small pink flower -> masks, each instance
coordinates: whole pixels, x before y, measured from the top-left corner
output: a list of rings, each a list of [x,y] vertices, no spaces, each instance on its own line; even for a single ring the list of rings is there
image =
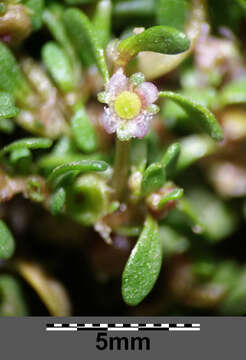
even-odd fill
[[[122,67],[110,78],[105,87],[105,92],[99,94],[98,97],[99,101],[107,104],[101,122],[105,129],[109,133],[117,133],[117,137],[122,141],[126,141],[132,138],[143,138],[147,133],[151,123],[154,114],[159,111],[159,107],[153,104],[158,99],[158,89],[154,84],[144,81],[144,75],[140,73],[133,74],[129,79],[124,75]]]

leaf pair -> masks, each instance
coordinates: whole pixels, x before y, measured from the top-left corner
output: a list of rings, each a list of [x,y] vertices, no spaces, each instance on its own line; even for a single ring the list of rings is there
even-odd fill
[[[10,144],[5,146],[0,152],[0,159],[6,155],[6,154],[10,153],[10,162],[13,166],[17,166],[18,170],[22,171],[26,170],[29,165],[30,165],[32,156],[31,150],[38,149],[45,149],[49,148],[52,144],[52,142],[50,139],[42,138],[28,138],[24,139],[18,140]]]
[[[168,202],[178,200],[183,196],[184,190],[180,188],[175,188],[175,189],[166,194],[162,195],[159,200],[157,206],[158,210],[161,210]]]
[[[65,136],[58,141],[54,147],[51,152],[40,157],[38,161],[38,166],[42,173],[46,175],[50,174],[53,169],[61,165],[72,162],[76,161],[87,160],[105,160],[106,156],[100,153],[86,154],[79,152],[72,138],[67,138],[69,137]]]
[[[43,138],[26,138],[24,139],[18,140],[10,144],[5,146],[0,152],[0,157],[10,152],[21,149],[25,148],[33,150],[36,149],[45,149],[51,147],[52,143],[53,142],[49,139]]]
[[[146,196],[155,191],[161,188],[164,184],[166,180],[166,174],[164,166],[160,163],[154,163],[150,165],[149,165],[143,174],[143,180],[142,178],[141,188],[143,196]]]
[[[83,160],[75,162],[67,163],[57,167],[53,170],[49,176],[48,181],[48,182],[57,186],[60,182],[62,177],[63,177],[69,174],[74,173],[77,175],[81,174],[79,173],[84,173],[96,171],[105,171],[108,167],[108,166],[105,162],[101,161],[93,160]]]
[[[146,196],[153,192],[160,189],[165,183],[167,179],[171,174],[175,172],[178,159],[180,152],[180,143],[174,143],[169,147],[160,162],[153,163],[147,167],[143,174],[143,177],[141,185],[143,195]],[[173,193],[174,197],[175,197],[176,192]],[[171,195],[169,193],[169,198]]]
[[[44,149],[48,148],[52,145],[52,141],[48,139],[44,138],[28,138],[24,139],[18,140],[10,144],[5,146],[0,152],[0,158],[7,154],[7,153],[11,153],[10,157],[12,162],[16,163],[22,158],[31,156],[31,154],[30,150],[39,149]]]
[[[118,57],[117,61],[120,65],[124,66],[135,56],[142,51],[153,51],[168,54],[175,54],[183,52],[189,48],[189,41],[185,35],[177,30],[176,29],[162,26],[156,26],[148,29],[140,34],[132,36],[120,42],[118,48]],[[72,40],[75,47],[84,63],[88,65],[94,63],[95,58],[98,67],[106,82],[109,78],[109,76],[104,56],[96,30],[85,15],[79,9],[70,9],[65,11],[63,17],[66,28]]]
[[[69,9],[64,12],[63,18],[66,28],[81,58],[86,65],[94,64],[94,59],[105,81],[109,80],[109,76],[101,43],[106,44],[105,35],[101,41],[102,34],[99,34],[100,28],[98,24],[102,25],[102,18],[99,23],[98,16],[94,18],[95,29],[85,14],[77,9]],[[140,34],[135,35],[121,41],[117,49],[118,53],[117,63],[124,66],[141,51],[152,51],[167,54],[177,54],[186,51],[189,47],[189,39],[182,33],[174,28],[162,26],[154,26],[144,31]],[[104,6],[107,11],[106,15],[110,13],[110,5],[102,2],[101,6]]]
[[[67,31],[72,42],[83,63],[87,66],[96,63],[106,83],[109,79],[109,75],[104,55],[103,47],[105,46],[109,38],[109,33],[111,10],[111,6],[109,1],[100,1],[92,24],[88,17],[84,13],[78,9],[69,9],[64,11],[60,11]],[[162,26],[154,26],[137,35],[132,36],[120,42],[118,48],[118,56],[117,63],[124,67],[132,58],[142,51],[153,51],[166,54],[177,54],[186,51],[189,47],[189,41],[183,33],[174,28]],[[45,21],[54,34],[57,39],[66,46],[71,54],[70,44],[68,46],[69,41],[60,24],[54,19],[56,25],[53,25],[51,20],[52,16],[52,12],[46,11],[44,15]],[[56,56],[61,57],[61,52],[56,50]],[[101,7],[105,12],[104,17],[101,16]],[[62,55],[63,62],[66,62]]]
[[[100,71],[106,82],[109,77],[103,50],[98,39],[99,35],[90,21],[84,13],[77,9],[71,9],[64,11],[59,5],[54,5],[46,10],[44,18],[53,35],[61,45],[51,42],[45,45],[42,50],[42,56],[48,70],[55,81],[62,91],[66,93],[76,89],[76,81],[75,76],[76,72],[72,65],[77,62],[72,43],[79,53],[81,52],[84,61],[87,66],[96,62]],[[87,153],[95,151],[97,147],[96,133],[86,113],[84,106],[81,103],[76,105],[73,116],[71,120],[71,125],[72,131],[75,141],[80,149]],[[108,1],[101,1],[97,6],[108,9],[109,6]],[[96,13],[97,17],[95,21],[97,24],[99,13]],[[70,39],[68,37],[69,33]]]
[[[108,204],[107,201],[106,188],[103,180],[96,177],[92,174],[87,173],[107,171],[108,166],[105,162],[94,160],[82,160],[75,162],[69,163],[59,166],[52,171],[48,178],[48,182],[55,188],[50,200],[50,210],[53,215],[57,215],[61,213],[67,201],[67,211],[70,216],[79,222],[86,224],[93,224],[95,219],[103,212],[105,211]],[[66,192],[66,186],[71,178],[74,184],[70,184],[70,191]],[[83,194],[82,202],[75,201],[77,196],[80,196]],[[75,177],[81,174],[88,174],[79,178],[79,180],[75,182]]]

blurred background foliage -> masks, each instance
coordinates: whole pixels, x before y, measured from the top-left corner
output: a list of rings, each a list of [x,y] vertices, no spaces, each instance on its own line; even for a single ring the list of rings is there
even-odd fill
[[[245,244],[246,214],[246,72],[245,55],[246,29],[246,1],[242,0],[63,0],[0,0],[0,144],[0,316],[46,315],[221,315],[244,315],[246,311],[246,248]],[[147,79],[153,81],[164,94],[158,101],[160,113],[155,116],[149,134],[142,140],[133,140],[131,146],[131,170],[129,180],[125,187],[130,199],[128,206],[109,199],[111,190],[107,181],[111,178],[115,148],[113,136],[106,133],[99,122],[104,108],[97,100],[97,93],[103,89],[103,83],[108,77],[107,68],[100,54],[100,49],[105,49],[108,67],[112,74],[112,48],[114,39],[126,39],[133,34],[133,28],[151,27],[155,25],[166,25],[186,33],[190,40],[190,49],[178,55],[167,55],[143,51],[127,64],[127,74],[142,71]],[[127,260],[140,234],[142,240],[148,236],[148,228],[142,231],[146,207],[158,221],[163,260],[159,278],[150,294],[141,304],[132,308],[124,303],[121,293],[121,276]],[[219,122],[224,134],[224,141],[217,142],[196,127],[205,112],[198,105],[208,108]],[[151,196],[156,190],[151,180],[152,172],[161,176],[164,168],[159,188],[165,184],[164,191],[159,194],[162,204],[161,210],[155,208]],[[134,176],[143,174],[144,182],[140,190]],[[154,257],[157,250],[153,247],[143,253]],[[141,197],[141,190],[146,196],[146,203]],[[170,95],[174,90],[181,98]],[[134,266],[124,272],[135,271]],[[183,106],[183,97],[188,99]]]

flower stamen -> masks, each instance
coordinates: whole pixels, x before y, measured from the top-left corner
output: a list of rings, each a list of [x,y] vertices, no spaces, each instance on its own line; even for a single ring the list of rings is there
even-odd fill
[[[141,101],[139,97],[136,93],[128,91],[124,91],[118,95],[115,101],[114,105],[114,109],[116,113],[119,117],[123,119],[130,120],[138,116],[141,110]]]

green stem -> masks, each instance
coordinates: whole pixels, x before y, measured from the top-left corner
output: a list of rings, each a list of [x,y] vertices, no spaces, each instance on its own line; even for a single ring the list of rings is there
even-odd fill
[[[115,159],[114,172],[112,180],[112,186],[114,190],[114,195],[115,199],[120,200],[123,198],[125,190],[127,187],[127,182],[129,166],[130,141],[120,141],[117,137],[116,144],[116,152]]]

